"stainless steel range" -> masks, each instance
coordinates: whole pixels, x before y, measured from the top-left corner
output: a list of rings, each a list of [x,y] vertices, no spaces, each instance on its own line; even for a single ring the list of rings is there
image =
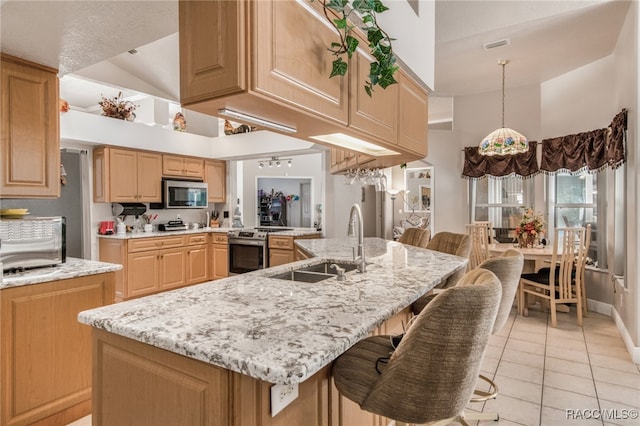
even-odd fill
[[[229,232],[229,274],[232,275],[244,273],[266,268],[268,264],[268,237],[269,233],[290,230],[290,228],[256,228],[254,229],[243,229],[233,230]]]

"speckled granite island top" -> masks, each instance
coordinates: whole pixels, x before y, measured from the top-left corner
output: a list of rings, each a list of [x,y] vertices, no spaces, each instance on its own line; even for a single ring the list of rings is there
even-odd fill
[[[453,272],[466,266],[467,259],[375,238],[365,239],[367,273],[361,274],[353,271],[346,274],[347,280],[340,282],[332,278],[314,284],[268,278],[279,273],[328,260],[351,260],[351,247],[357,243],[353,238],[308,240],[297,243],[318,257],[129,301],[79,313],[79,321],[107,331],[272,383],[293,383],[302,382],[327,365],[380,324],[410,304]]]
[[[22,272],[9,273],[5,273],[0,284],[0,289],[41,283],[104,273],[117,271],[122,269],[122,265],[82,259],[74,258],[67,258],[65,263],[56,266],[30,269]]]

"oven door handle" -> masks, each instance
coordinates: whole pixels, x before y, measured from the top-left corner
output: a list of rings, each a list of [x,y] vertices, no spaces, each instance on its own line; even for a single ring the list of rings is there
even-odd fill
[[[266,242],[266,241],[262,240],[240,239],[229,239],[229,245],[234,245],[255,246],[265,246]]]

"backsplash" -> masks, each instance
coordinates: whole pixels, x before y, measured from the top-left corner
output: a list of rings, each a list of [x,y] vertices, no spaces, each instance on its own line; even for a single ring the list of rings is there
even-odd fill
[[[185,223],[189,225],[196,223],[204,225],[206,221],[206,212],[212,213],[212,211],[217,210],[219,214],[220,227],[231,226],[230,218],[223,219],[223,211],[226,210],[226,204],[217,204],[211,203],[207,209],[149,209],[148,203],[146,215],[158,215],[152,222],[155,231],[159,223],[165,223],[171,220],[181,219]],[[124,223],[129,226],[134,226],[136,222],[135,216],[127,216]],[[145,224],[143,220],[140,216],[139,220],[141,224]],[[112,218],[105,218],[105,220],[112,220]]]

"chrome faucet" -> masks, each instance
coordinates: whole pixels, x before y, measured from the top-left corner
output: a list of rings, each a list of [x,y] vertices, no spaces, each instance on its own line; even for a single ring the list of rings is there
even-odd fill
[[[358,228],[357,235],[358,239],[357,254],[357,258],[356,256],[355,247],[353,254],[354,261],[357,262],[357,271],[361,273],[366,272],[366,268],[364,248],[364,236],[362,212],[360,207],[357,203],[352,205],[349,219],[348,236],[354,236],[355,232],[355,220],[358,220]]]

